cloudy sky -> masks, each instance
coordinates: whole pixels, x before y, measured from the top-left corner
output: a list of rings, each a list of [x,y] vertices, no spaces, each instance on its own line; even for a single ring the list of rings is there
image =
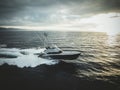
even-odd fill
[[[30,30],[30,29],[37,30],[65,30],[72,31],[70,30],[83,31],[102,31],[111,32],[116,31],[116,32],[120,31],[120,24],[119,26],[120,20],[120,0],[0,0],[0,27],[5,27],[10,28],[8,27],[17,28],[22,28]]]

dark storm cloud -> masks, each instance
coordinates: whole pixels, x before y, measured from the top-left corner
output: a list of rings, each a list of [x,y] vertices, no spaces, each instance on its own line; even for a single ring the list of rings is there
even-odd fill
[[[53,13],[57,11],[59,11],[59,9],[63,7],[69,10],[69,14],[73,15],[77,15],[88,16],[101,13],[115,12],[119,12],[120,8],[120,0],[0,0],[0,25],[9,25],[13,24],[15,25],[20,24],[18,25],[22,24],[23,20],[24,22],[26,21],[30,23],[35,22],[42,22],[49,21],[49,17],[51,13]]]
[[[79,3],[76,4],[75,2],[74,6],[71,11],[74,11],[74,13],[81,14],[89,14],[87,15],[92,14],[106,13],[111,12],[119,12],[120,10],[120,0],[78,0]],[[82,3],[79,1],[84,1]]]
[[[50,12],[47,9],[56,3],[57,3],[56,0],[52,0],[52,2],[48,0],[47,1],[43,0],[0,0],[0,25],[6,25],[4,24],[10,25],[15,23],[13,22],[20,24],[20,22],[24,20],[28,20],[29,18],[29,21],[34,22],[35,20],[37,18],[46,19],[46,17],[49,15],[46,15]],[[48,11],[48,13],[43,13],[46,11]],[[39,19],[36,20],[37,21]],[[37,17],[38,16],[40,17]]]
[[[120,0],[0,0],[0,12],[3,13],[12,13],[17,12],[25,8],[26,7],[30,7],[34,8],[35,7],[44,8],[48,8],[48,10],[50,6],[56,6],[56,7],[60,5],[68,6],[69,7],[73,8],[77,7],[76,10],[77,8],[79,13],[79,9],[82,9],[87,11],[91,10],[90,11],[94,10],[93,11],[97,10],[95,11],[99,10],[98,11],[102,10],[100,11],[109,10],[107,11],[111,10],[109,11],[115,10],[119,10],[120,8]]]

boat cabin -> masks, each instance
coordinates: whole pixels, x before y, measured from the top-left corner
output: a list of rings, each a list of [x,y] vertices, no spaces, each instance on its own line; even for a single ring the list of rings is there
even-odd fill
[[[50,46],[52,47],[48,46],[50,47],[46,47],[45,53],[48,54],[57,54],[62,53],[62,50],[56,46]]]

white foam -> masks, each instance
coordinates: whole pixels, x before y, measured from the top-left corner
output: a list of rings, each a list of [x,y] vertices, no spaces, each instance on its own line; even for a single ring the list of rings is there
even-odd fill
[[[34,54],[36,53],[40,53],[44,51],[44,49],[39,49],[41,48],[37,49],[34,48],[30,49],[24,49],[10,48],[0,48],[0,53],[7,55],[14,55],[19,57],[15,58],[0,58],[0,65],[4,65],[2,64],[7,63],[9,65],[16,65],[21,68],[26,67],[36,67],[36,66],[44,64],[51,65],[58,63],[58,61],[45,59],[38,57],[39,56]],[[24,52],[28,54],[25,54],[25,55],[20,52]]]

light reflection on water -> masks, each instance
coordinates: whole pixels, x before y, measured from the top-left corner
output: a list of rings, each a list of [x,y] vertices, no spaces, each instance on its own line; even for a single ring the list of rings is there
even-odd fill
[[[120,37],[119,35],[105,35],[99,38],[97,38],[97,36],[93,39],[92,39],[94,42],[95,43],[91,46],[95,46],[93,47],[87,48],[87,51],[85,48],[87,47],[83,45],[83,47],[85,51],[85,53],[83,53],[82,57],[79,58],[80,64],[81,62],[81,67],[84,66],[86,70],[79,69],[78,71],[80,75],[87,76],[113,76],[120,75],[120,40],[118,40]],[[90,45],[89,43],[88,46]],[[89,57],[86,57],[87,56]]]
[[[80,50],[81,54],[78,59],[70,61],[64,61],[69,63],[71,62],[76,64],[77,68],[78,75],[76,75],[82,77],[87,76],[105,76],[120,75],[120,34],[112,36],[106,34],[106,33],[89,32],[44,32],[46,33],[48,34],[47,38],[49,39],[47,40],[46,40],[46,44],[55,44],[63,49],[76,49]],[[43,32],[37,32],[38,36],[36,38],[36,36],[35,32],[31,32],[33,31],[29,32],[17,32],[3,33],[5,32],[0,33],[1,34],[0,43],[5,44],[7,44],[8,47],[25,48],[39,47],[43,47],[43,38]],[[40,38],[38,38],[39,35]],[[40,39],[41,37],[41,41]]]

